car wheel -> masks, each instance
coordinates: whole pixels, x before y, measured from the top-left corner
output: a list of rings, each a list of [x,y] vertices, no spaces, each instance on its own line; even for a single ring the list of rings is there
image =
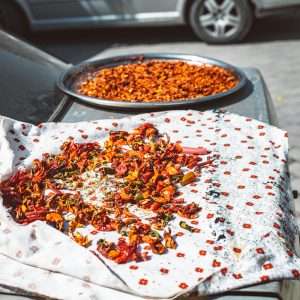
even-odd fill
[[[18,7],[12,3],[8,1],[1,1],[0,6],[0,28],[4,30],[21,36],[26,34],[27,30],[27,23],[26,19],[24,15]]]
[[[209,43],[228,43],[240,41],[247,35],[253,23],[253,11],[248,0],[194,0],[194,1],[190,9],[190,23],[193,30],[199,38]]]

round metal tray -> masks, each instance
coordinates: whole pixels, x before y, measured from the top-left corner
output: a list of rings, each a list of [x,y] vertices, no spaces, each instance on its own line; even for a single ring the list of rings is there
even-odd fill
[[[241,89],[245,85],[247,80],[245,74],[238,68],[221,61],[206,57],[200,56],[180,54],[148,53],[150,54],[140,54],[120,56],[101,59],[84,62],[78,65],[73,66],[61,75],[57,82],[57,87],[66,94],[86,103],[101,107],[125,109],[148,109],[171,108],[182,106],[191,106],[214,101],[234,93]],[[233,88],[225,92],[212,95],[189,99],[178,100],[167,102],[133,102],[110,100],[86,96],[81,94],[76,91],[78,84],[88,76],[101,69],[106,68],[110,68],[119,65],[134,63],[141,60],[145,61],[150,60],[177,60],[195,64],[206,64],[218,66],[232,71],[240,82]]]

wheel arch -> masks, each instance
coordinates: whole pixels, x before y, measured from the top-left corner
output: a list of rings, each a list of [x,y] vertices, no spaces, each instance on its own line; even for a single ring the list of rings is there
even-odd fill
[[[189,12],[191,7],[194,0],[185,0],[183,15],[185,23],[188,24],[189,24]]]

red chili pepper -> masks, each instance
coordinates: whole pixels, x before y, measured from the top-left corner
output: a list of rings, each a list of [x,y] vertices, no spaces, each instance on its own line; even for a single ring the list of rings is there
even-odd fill
[[[127,174],[125,173],[129,170],[128,169],[125,163],[121,163],[115,168],[116,174],[116,175],[121,176],[125,174]]]
[[[196,148],[190,147],[182,147],[183,152],[187,154],[204,155],[206,155],[210,153],[211,152],[206,149],[207,148],[201,147]]]
[[[184,153],[180,144],[170,142],[168,137],[161,135],[151,123],[145,123],[130,132],[121,131],[111,132],[102,150],[98,143],[75,143],[74,139],[70,139],[61,146],[61,152],[54,155],[48,153],[44,154],[42,160],[35,160],[31,169],[19,171],[7,180],[0,183],[0,190],[3,194],[4,204],[18,223],[25,225],[37,220],[44,221],[67,234],[80,245],[89,247],[90,242],[87,236],[81,236],[76,229],[85,226],[93,226],[91,233],[99,231],[118,231],[123,238],[119,239],[118,243],[100,242],[98,246],[98,253],[118,263],[125,263],[129,261],[147,260],[150,256],[146,253],[140,253],[140,244],[146,243],[154,254],[163,254],[167,249],[175,249],[177,244],[170,232],[165,230],[168,223],[172,220],[175,213],[186,218],[196,218],[198,213],[201,209],[196,203],[184,204],[184,199],[177,198],[180,194],[178,190],[178,183],[188,184],[195,180],[200,173],[192,170],[184,175],[183,168],[201,168],[200,160],[198,156],[204,153],[204,148],[196,149],[187,148],[189,153]],[[149,209],[155,214],[148,225],[128,210],[128,205],[135,205],[143,209]],[[104,178],[113,185],[113,189],[102,190],[104,195],[101,206],[92,204],[98,200],[94,189],[98,188],[102,189],[101,183]],[[93,171],[99,176],[98,182],[95,177],[90,180],[82,177],[83,173]],[[87,194],[89,202],[82,198],[81,190],[86,187],[90,190]],[[165,231],[163,237],[154,229]],[[191,228],[192,232],[199,232],[200,228]],[[69,215],[74,216],[68,220]],[[80,128],[79,132],[84,133]]]

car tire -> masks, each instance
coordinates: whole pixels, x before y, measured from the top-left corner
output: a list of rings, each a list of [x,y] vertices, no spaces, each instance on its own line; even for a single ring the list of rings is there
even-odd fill
[[[217,44],[238,42],[244,39],[250,30],[252,26],[254,18],[253,14],[253,10],[248,0],[194,0],[192,5],[191,5],[189,17],[190,24],[194,32],[199,38],[208,43],[212,43]]]
[[[0,6],[0,28],[10,33],[12,33],[18,36],[24,36],[27,32],[28,30],[27,21],[24,15],[20,9],[13,3],[9,1],[1,1]]]

